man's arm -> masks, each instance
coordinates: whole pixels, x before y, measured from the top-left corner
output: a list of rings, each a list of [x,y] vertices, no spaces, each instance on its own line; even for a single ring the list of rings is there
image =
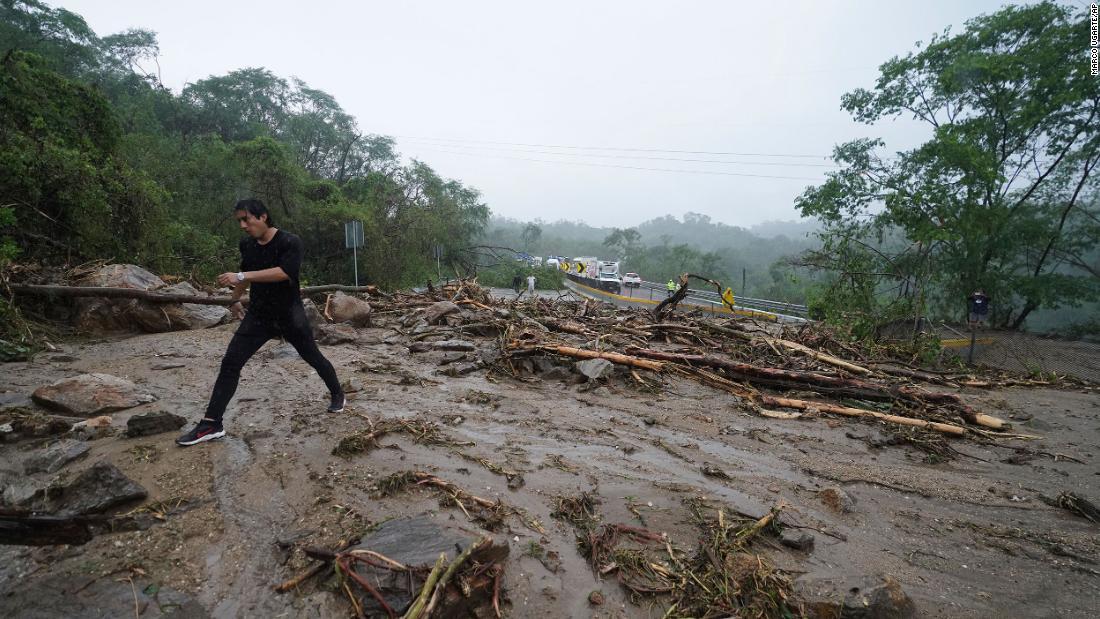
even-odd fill
[[[237,277],[237,273],[224,273],[219,276],[217,281],[221,285],[230,286],[234,286],[234,297],[239,298],[246,286],[252,282],[264,283],[284,281],[290,278],[281,267],[274,267],[263,270],[243,272],[244,281],[239,281]]]
[[[280,267],[273,267],[264,270],[244,272],[245,282],[271,283],[289,280],[290,278],[284,270]]]

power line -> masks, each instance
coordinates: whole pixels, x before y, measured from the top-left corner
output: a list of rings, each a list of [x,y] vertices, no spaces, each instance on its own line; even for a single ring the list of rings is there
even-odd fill
[[[687,154],[770,157],[828,159],[829,157],[824,155],[757,153],[667,149],[616,147],[585,146],[503,142],[449,138],[439,138],[391,134],[394,137],[399,138],[451,142],[498,145],[507,146],[519,146],[541,148],[552,148],[578,150],[594,150],[628,152],[641,152]]]
[[[501,155],[495,155],[428,148],[429,151],[468,156],[538,162],[581,166],[624,169],[678,173],[743,177],[809,181],[820,182],[821,178],[800,177],[729,172],[708,170],[700,170],[657,168],[573,161],[551,160],[521,157],[512,157]]]
[[[808,167],[835,168],[840,167],[836,164],[801,163],[795,162],[755,162],[689,158],[665,157],[655,157],[639,155],[619,155],[600,153],[568,153],[540,150],[525,150],[489,147],[490,146],[474,146],[443,144],[426,141],[422,144],[452,148],[475,149],[511,153],[525,153],[569,157],[585,157],[636,160],[668,161],[702,163],[760,166]],[[412,145],[421,146],[421,143],[414,142]]]

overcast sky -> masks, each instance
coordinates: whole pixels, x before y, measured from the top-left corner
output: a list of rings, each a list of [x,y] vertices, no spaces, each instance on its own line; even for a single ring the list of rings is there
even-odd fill
[[[160,39],[162,80],[177,93],[187,83],[246,67],[266,67],[282,77],[294,76],[335,96],[365,132],[394,136],[403,155],[423,160],[443,175],[479,189],[494,213],[523,220],[581,220],[594,225],[630,226],[663,214],[703,213],[728,224],[747,226],[768,220],[797,218],[793,198],[823,177],[833,145],[859,137],[883,137],[892,151],[922,142],[928,129],[906,119],[869,126],[854,123],[839,107],[842,93],[874,84],[879,64],[950,26],[957,32],[968,18],[1000,9],[1004,2],[981,0],[758,2],[455,1],[383,2],[56,0],[52,3],[81,14],[101,37],[133,26],[155,31]]]

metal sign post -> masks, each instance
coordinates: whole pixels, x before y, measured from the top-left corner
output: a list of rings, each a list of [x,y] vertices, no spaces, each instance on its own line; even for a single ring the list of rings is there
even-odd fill
[[[364,231],[362,221],[351,221],[345,223],[345,248],[349,248],[353,250],[353,264],[355,287],[359,286],[357,263],[357,248],[364,246]]]

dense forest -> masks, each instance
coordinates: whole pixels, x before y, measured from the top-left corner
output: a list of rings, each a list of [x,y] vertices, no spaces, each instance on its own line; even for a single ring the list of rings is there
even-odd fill
[[[868,336],[881,324],[917,316],[959,320],[969,292],[980,287],[992,295],[994,323],[999,326],[1100,330],[1094,315],[1100,296],[1100,202],[1095,169],[1100,160],[1100,85],[1081,53],[1088,38],[1087,13],[1049,2],[1006,9],[970,20],[958,35],[945,31],[907,55],[886,60],[874,87],[852,91],[839,103],[855,120],[869,125],[906,114],[928,125],[928,141],[908,151],[887,154],[884,141],[871,137],[838,144],[833,157],[841,168],[796,199],[803,222],[770,222],[751,229],[728,225],[691,212],[618,228],[595,228],[580,222],[522,222],[493,217],[476,189],[441,176],[422,161],[402,159],[390,137],[366,134],[332,96],[298,79],[281,77],[263,68],[246,68],[192,82],[177,93],[165,87],[156,73],[157,35],[139,28],[101,37],[78,14],[34,0],[0,0],[0,274],[16,263],[61,266],[99,260],[133,262],[157,272],[209,279],[236,261],[238,233],[229,207],[240,197],[260,197],[272,208],[276,223],[301,235],[310,251],[303,275],[307,281],[350,282],[352,265],[344,245],[344,221],[363,220],[367,242],[359,261],[360,279],[390,288],[422,283],[437,274],[437,252],[447,276],[507,255],[478,249],[501,246],[535,254],[594,255],[622,260],[626,269],[658,282],[688,270],[718,279],[745,295],[811,303],[817,314]],[[12,312],[4,299],[0,313]]]
[[[316,281],[350,281],[352,265],[344,246],[343,222],[357,218],[365,223],[366,246],[360,254],[360,273],[367,281],[390,287],[404,285],[436,273],[433,247],[440,246],[446,255],[468,246],[487,221],[489,210],[474,189],[441,177],[423,162],[402,163],[391,138],[361,133],[356,122],[330,95],[296,79],[285,79],[261,68],[249,68],[196,81],[176,95],[143,69],[159,54],[155,34],[138,29],[100,37],[77,14],[32,0],[6,0],[0,6],[0,182],[3,260],[72,264],[99,258],[133,262],[155,271],[211,276],[235,262],[239,232],[232,224],[231,207],[239,197],[261,197],[273,211],[275,223],[301,234],[310,250],[304,277]]]

